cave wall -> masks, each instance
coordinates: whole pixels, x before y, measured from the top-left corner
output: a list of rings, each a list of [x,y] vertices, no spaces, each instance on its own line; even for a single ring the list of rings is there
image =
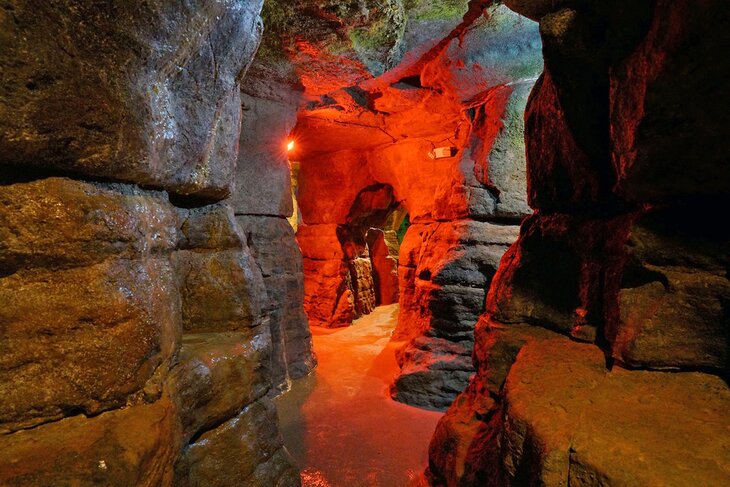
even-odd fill
[[[375,299],[377,305],[386,305],[398,303],[399,297],[398,266],[400,245],[396,231],[392,229],[382,230],[376,230],[370,229],[366,235],[373,272],[373,279],[376,284],[375,289]]]
[[[522,224],[518,241],[504,255],[489,290],[486,311],[477,323],[474,359],[478,372],[441,421],[431,442],[428,474],[431,485],[721,485],[730,481],[727,457],[730,395],[726,382],[728,370],[728,232],[720,222],[730,194],[727,159],[728,114],[716,107],[726,105],[727,94],[715,80],[729,69],[711,61],[730,45],[728,10],[720,1],[657,2],[504,2],[540,23],[546,70],[531,92],[525,115],[529,204],[537,211]]]
[[[412,222],[400,251],[398,268],[400,315],[394,339],[405,341],[398,358],[402,371],[392,387],[394,399],[432,409],[446,409],[474,372],[471,360],[474,324],[484,310],[486,291],[502,254],[517,238],[519,221],[531,212],[527,199],[522,115],[530,90],[542,68],[537,25],[502,6],[469,5],[465,2],[459,15],[452,18],[449,29],[434,29],[429,49],[419,57],[407,53],[403,62],[382,76],[317,97],[303,106],[294,133],[298,149],[293,156],[301,162],[298,199],[303,221],[296,234],[305,260],[305,306],[311,324],[330,327],[345,326],[371,307],[358,288],[372,295],[362,265],[367,259],[360,252],[355,263],[340,235],[357,219],[400,204]],[[386,185],[394,196],[364,210],[360,202],[364,192]],[[436,147],[454,147],[454,156],[436,159],[430,155]]]
[[[304,278],[302,256],[289,221],[294,211],[291,184],[291,171],[287,151],[288,136],[294,125],[301,95],[301,88],[288,74],[284,65],[275,75],[271,73],[272,66],[265,60],[264,51],[255,58],[242,86],[243,121],[235,190],[231,198],[231,204],[262,274],[269,300],[265,311],[268,316],[272,339],[273,381],[276,389],[282,391],[288,390],[291,379],[303,377],[316,366],[307,317],[303,305]],[[262,42],[269,42],[266,34]]]
[[[272,323],[280,319],[271,303],[300,283],[294,247],[279,268],[281,254],[264,254],[261,238],[293,243],[293,235],[276,224],[287,208],[256,208],[256,215],[239,215],[249,193],[234,193],[242,114],[239,84],[258,47],[262,26],[259,14],[263,2],[92,2],[83,0],[54,2],[8,0],[0,8],[2,95],[0,99],[0,424],[0,485],[31,485],[298,485],[299,475],[281,442],[270,391],[281,383],[282,359],[272,356]],[[244,134],[239,162],[239,188],[255,184],[254,178],[277,176],[240,168],[260,163]],[[305,334],[292,339],[302,347],[285,353],[290,375],[306,372],[312,363]],[[304,327],[301,307],[285,311],[297,324],[296,328],[278,327],[293,336]]]

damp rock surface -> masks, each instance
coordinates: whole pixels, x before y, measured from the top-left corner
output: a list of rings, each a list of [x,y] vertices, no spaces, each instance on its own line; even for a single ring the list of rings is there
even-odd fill
[[[20,2],[9,0],[0,7],[0,92],[0,379],[0,484],[18,486],[56,485],[164,486],[177,485],[299,485],[298,472],[281,443],[270,393],[274,391],[273,370],[287,371],[273,362],[269,287],[279,289],[271,299],[292,300],[292,313],[299,319],[291,329],[291,343],[302,343],[292,369],[303,375],[313,366],[301,306],[301,280],[294,271],[278,288],[263,280],[277,264],[260,251],[260,240],[248,238],[235,217],[241,206],[224,200],[234,189],[242,118],[240,82],[256,51],[261,33],[261,1],[175,2],[160,0],[116,4],[90,1]],[[283,203],[290,202],[287,165],[270,178],[287,184],[269,185]],[[296,252],[283,259],[301,272]],[[272,219],[288,211],[272,205]],[[293,231],[281,235],[294,247]],[[261,153],[253,143],[247,153]]]
[[[3,71],[4,95],[0,104],[2,162],[27,168],[40,167],[70,171],[92,177],[102,177],[158,186],[178,193],[220,198],[230,194],[241,120],[238,82],[256,51],[262,30],[259,14],[262,2],[193,2],[184,5],[170,1],[160,0],[143,4],[131,3],[103,5],[88,1],[42,2],[9,2],[2,19],[4,48],[0,60]]]
[[[309,329],[309,322],[304,310],[304,268],[300,250],[294,238],[294,232],[287,220],[268,216],[240,215],[236,217],[250,246],[254,258],[261,271],[268,300],[264,308],[268,318],[272,340],[272,379],[276,389],[283,390],[288,388],[289,380],[305,376],[316,366],[317,360],[312,350],[311,333]]]
[[[576,344],[561,338],[528,344],[520,351],[520,359],[511,370],[505,381],[504,421],[509,425],[503,440],[511,449],[503,460],[513,480],[541,481],[553,486],[576,482],[601,482],[609,484],[723,484],[730,480],[730,464],[714,453],[728,449],[730,420],[726,413],[730,399],[730,393],[722,379],[699,373],[632,372],[619,368],[606,372],[600,351],[590,345]],[[531,455],[530,466],[525,470],[521,459]],[[565,374],[572,379],[568,382],[564,381]]]

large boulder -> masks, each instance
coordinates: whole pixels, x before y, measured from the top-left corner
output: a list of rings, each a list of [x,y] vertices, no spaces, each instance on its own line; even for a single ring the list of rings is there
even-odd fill
[[[595,347],[573,343],[563,338],[525,345],[508,376],[505,385],[503,421],[507,422],[502,442],[509,446],[503,459],[507,476],[511,483],[540,482],[549,485],[561,485],[582,482],[661,484],[678,483],[722,484],[730,479],[727,460],[715,453],[727,448],[730,437],[727,433],[728,419],[725,413],[730,397],[727,387],[720,378],[698,373],[629,372],[616,367],[611,373],[605,370],[603,353]]]
[[[124,405],[135,398],[151,398],[159,394],[159,383],[174,357],[180,338],[180,304],[175,292],[174,274],[167,259],[132,260],[112,259],[101,264],[55,272],[44,271],[21,271],[0,280],[0,323],[2,327],[2,400],[0,404],[2,427],[6,431],[30,426],[82,412],[92,414]]]
[[[593,164],[590,157],[577,141],[572,129],[563,115],[556,116],[564,111],[562,103],[558,96],[551,73],[546,69],[537,82],[530,96],[525,115],[525,127],[527,155],[528,160],[537,162],[527,165],[528,200],[531,208],[557,211],[573,206],[587,205],[600,201],[608,183]]]
[[[276,410],[271,401],[256,401],[242,410],[238,415],[201,435],[194,442],[187,446],[182,456],[175,464],[175,485],[186,486],[231,485],[239,483],[256,487],[262,487],[274,485],[299,485],[299,475],[283,445],[277,426]]]
[[[147,191],[125,184],[104,184],[53,177],[34,181],[0,185],[0,275],[7,276],[19,270],[37,268],[64,269],[100,263],[114,256],[128,259],[168,252],[176,248],[181,237],[179,229],[181,222],[180,214],[170,205],[165,192]]]
[[[3,437],[0,443],[0,484],[12,486],[63,485],[100,485],[152,487],[162,485],[173,485],[172,465],[179,451],[181,443],[174,414],[174,408],[168,396],[150,404],[140,404],[108,412],[89,418],[79,415]]]
[[[419,336],[398,352],[397,357],[400,368],[399,375],[391,386],[391,397],[397,401],[421,408],[440,411],[447,409],[456,397],[465,387],[474,372],[471,358],[473,341],[466,339],[461,342],[456,342],[437,337]]]
[[[263,1],[243,2],[232,0],[211,3],[197,0],[183,4],[167,0],[105,4],[84,0],[67,0],[60,2],[10,1],[0,17],[3,50],[0,56],[3,89],[0,101],[0,162],[25,168],[40,167],[161,187],[177,193],[220,198],[231,193],[241,117],[238,83],[257,48],[262,27],[259,15]]]
[[[183,438],[187,441],[237,415],[243,404],[250,404],[266,395],[270,387],[268,357],[270,347],[266,338],[268,333],[262,325],[253,340],[248,333],[235,332],[190,334],[184,336],[177,364],[170,374],[169,383],[171,399],[175,404]]]
[[[241,249],[237,250],[224,250],[212,252],[198,252],[192,251],[178,252],[175,257],[176,270],[182,285],[181,292],[183,316],[183,326],[186,333],[243,331],[259,324],[262,306],[267,302],[266,292],[259,271],[248,250]]]
[[[727,481],[728,467],[725,459],[717,455],[728,443],[726,408],[730,397],[727,387],[719,377],[698,373],[631,372],[617,367],[612,371],[606,370],[603,351],[593,345],[577,343],[548,331],[526,326],[500,328],[492,324],[486,335],[488,345],[481,354],[489,368],[479,369],[489,375],[472,382],[440,423],[431,446],[430,476],[433,485],[502,485],[624,484],[638,481],[643,485],[681,483],[721,484]]]
[[[621,273],[625,251],[624,247],[631,221],[632,215],[619,215],[606,219],[588,214],[537,214],[527,218],[521,227],[519,240],[507,251],[496,275],[487,300],[486,311],[497,321],[514,324],[527,323],[571,335],[578,340],[595,341],[599,329],[615,318],[616,303],[621,281]]]

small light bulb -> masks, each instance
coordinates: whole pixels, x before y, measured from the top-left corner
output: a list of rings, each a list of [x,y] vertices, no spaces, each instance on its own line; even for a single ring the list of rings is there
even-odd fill
[[[287,145],[287,149],[289,152],[293,150],[294,146],[294,141],[292,140],[290,141],[289,141]]]

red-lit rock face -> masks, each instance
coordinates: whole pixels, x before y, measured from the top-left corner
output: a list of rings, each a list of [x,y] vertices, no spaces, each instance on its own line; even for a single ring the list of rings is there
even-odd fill
[[[660,1],[660,7],[665,16],[661,21],[655,16],[638,48],[612,69],[611,98],[612,159],[618,178],[617,190],[628,199],[634,201],[672,204],[678,197],[685,198],[723,194],[727,191],[726,181],[730,178],[730,169],[726,163],[730,141],[721,135],[730,121],[730,116],[723,106],[726,91],[715,82],[729,71],[726,62],[707,70],[708,60],[728,43],[725,29],[708,28],[726,19],[726,11],[719,2],[709,2],[689,15],[687,9],[693,9],[692,2],[680,1],[675,8]],[[673,125],[662,124],[667,119],[675,120]]]
[[[399,245],[396,233],[392,230],[385,231],[373,229],[368,231],[367,238],[373,270],[373,274],[375,285],[375,299],[377,305],[386,305],[397,303],[399,294],[398,271],[398,265]]]
[[[535,25],[502,7],[484,10],[474,3],[466,16],[419,58],[410,58],[379,78],[336,90],[304,105],[293,133],[298,148],[292,156],[301,162],[298,199],[303,221],[300,242],[305,258],[306,309],[312,323],[325,326],[346,326],[351,318],[370,311],[380,283],[370,277],[374,251],[361,238],[368,226],[382,225],[385,215],[374,214],[401,206],[414,224],[407,232],[398,265],[400,317],[396,336],[414,341],[399,355],[403,373],[394,383],[393,396],[408,403],[437,409],[446,407],[472,374],[471,357],[474,324],[484,308],[486,289],[503,252],[517,237],[516,222],[531,211],[526,202],[522,113],[531,87],[541,67]],[[325,250],[333,243],[337,233],[342,250]],[[387,198],[371,188],[390,187]],[[489,224],[475,220],[499,219],[501,224]],[[440,147],[447,157],[434,157]]]
[[[562,2],[507,2],[521,12],[539,19],[547,69],[535,86],[526,110],[527,167],[529,202],[538,210],[522,224],[519,240],[505,254],[489,289],[486,312],[476,326],[474,358],[477,374],[440,422],[431,444],[429,475],[433,485],[569,485],[582,482],[659,484],[680,483],[724,484],[728,482],[728,460],[717,453],[730,442],[726,432],[730,395],[721,377],[728,371],[728,232],[717,223],[730,191],[730,180],[715,151],[726,153],[725,140],[698,146],[729,126],[726,116],[707,106],[708,94],[725,101],[728,95],[715,93],[715,68],[698,55],[727,40],[728,11],[718,2],[697,3],[660,1],[652,6],[623,1],[620,8],[559,9]],[[705,450],[703,424],[715,424],[712,435],[715,446]],[[704,406],[693,405],[699,395]],[[710,173],[713,180],[700,183]]]

